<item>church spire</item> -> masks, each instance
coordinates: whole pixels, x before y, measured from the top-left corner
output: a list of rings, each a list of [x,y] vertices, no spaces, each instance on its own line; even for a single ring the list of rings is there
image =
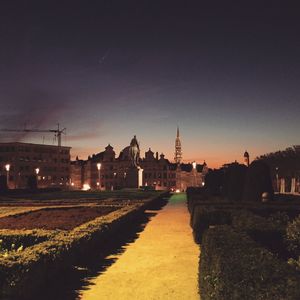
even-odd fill
[[[177,134],[175,142],[175,155],[174,159],[177,164],[181,163],[182,155],[181,142],[179,134],[179,128],[177,125]]]

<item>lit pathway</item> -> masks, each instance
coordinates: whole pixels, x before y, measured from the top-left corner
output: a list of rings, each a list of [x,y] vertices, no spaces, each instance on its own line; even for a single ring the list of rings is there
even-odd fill
[[[199,299],[197,284],[199,256],[200,252],[199,248],[193,241],[191,230],[189,226],[189,216],[185,202],[186,198],[185,194],[172,195],[169,203],[152,218],[137,240],[126,248],[125,252],[119,255],[117,261],[112,265],[102,274],[90,281],[91,284],[86,291],[82,291],[82,299],[87,300],[109,299],[118,300],[137,299],[141,300],[148,299],[171,299],[190,300]]]

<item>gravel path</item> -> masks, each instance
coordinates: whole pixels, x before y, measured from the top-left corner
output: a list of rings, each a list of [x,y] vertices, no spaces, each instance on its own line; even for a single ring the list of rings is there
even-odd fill
[[[191,229],[189,225],[189,215],[186,206],[186,198],[185,194],[177,194],[172,196],[168,204],[153,217],[139,237],[134,243],[128,245],[125,251],[117,257],[117,261],[112,265],[102,274],[95,278],[90,280],[90,284],[87,289],[81,292],[81,299],[87,300],[106,299],[120,300],[135,299],[144,300],[153,299],[171,299],[190,300],[199,299],[197,282],[198,274],[198,265],[200,249],[193,241]]]

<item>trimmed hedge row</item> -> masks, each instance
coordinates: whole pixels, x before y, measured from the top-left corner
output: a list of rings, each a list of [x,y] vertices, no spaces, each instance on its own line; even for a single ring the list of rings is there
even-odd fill
[[[300,196],[294,196],[292,200],[288,201],[289,194],[286,199],[279,195],[275,195],[275,201],[270,201],[266,203],[260,202],[247,201],[239,202],[233,201],[229,201],[225,198],[219,196],[215,196],[209,195],[205,188],[188,188],[187,193],[187,197],[188,209],[192,216],[194,210],[196,206],[203,205],[210,205],[216,207],[224,208],[243,209],[248,209],[252,211],[256,214],[266,217],[279,211],[285,211],[290,218],[294,218],[300,214]]]
[[[274,222],[271,218],[267,219],[257,215],[245,210],[241,211],[232,213],[232,221],[231,226],[235,229],[246,232],[250,238],[251,238],[261,246],[276,254],[281,258],[285,259],[289,254],[286,248],[285,239],[286,227],[282,224],[278,222]]]
[[[50,239],[26,249],[19,253],[13,252],[8,257],[0,258],[0,297],[7,297],[11,296],[18,297],[30,295],[40,286],[60,270],[69,266],[76,262],[82,256],[86,256],[91,248],[99,245],[111,236],[115,232],[142,213],[150,205],[159,201],[166,194],[160,194],[160,196],[152,199],[146,200],[141,204],[129,205],[122,208],[107,215],[99,217],[89,222],[75,228],[69,232],[65,231],[60,232]]]
[[[191,219],[190,224],[193,230],[193,234],[195,242],[200,244],[201,242],[203,233],[211,226],[218,225],[231,224],[231,218],[232,220],[231,212],[228,210],[214,209],[216,208],[205,206],[196,206],[194,209],[192,216],[191,214]]]
[[[193,234],[195,242],[201,244],[203,234],[209,227],[219,225],[230,225],[234,228],[245,232],[257,242],[272,251],[277,253],[281,256],[287,255],[284,246],[285,227],[260,216],[254,214],[249,211],[228,208],[224,207],[222,208],[207,206],[195,206],[194,213],[191,217],[191,226],[193,229]]]
[[[189,211],[192,216],[196,207],[201,206],[206,206],[221,209],[237,209],[248,210],[254,213],[263,217],[268,217],[279,212],[283,212],[287,214],[289,218],[293,219],[300,214],[300,204],[291,204],[284,202],[277,202],[259,203],[247,202],[239,203],[231,202],[221,199],[214,197],[210,200],[206,200],[208,199],[204,197],[199,199],[190,205]]]
[[[289,250],[293,253],[294,257],[300,260],[300,214],[296,219],[288,224],[286,230],[286,236],[288,247]]]
[[[189,210],[191,214],[190,224],[193,229],[194,238],[197,243],[201,243],[201,257],[199,275],[199,284],[201,299],[286,299],[300,299],[300,288],[298,289],[296,284],[299,280],[300,262],[300,216],[291,222],[300,212],[298,203],[294,202],[275,201],[264,203],[243,202],[237,203],[211,197],[202,192],[198,195],[193,192],[189,200]]]
[[[192,213],[193,210],[195,206],[199,204],[212,203],[224,203],[226,200],[219,196],[215,196],[209,195],[206,189],[204,188],[195,188],[189,187],[186,192],[187,196],[187,204],[189,212]]]
[[[300,299],[300,278],[298,273],[291,267],[287,264],[279,260],[271,253],[265,249],[258,246],[247,234],[240,231],[236,231],[230,226],[224,225],[209,229],[204,233],[201,248],[200,266],[199,275],[199,280],[201,299],[216,299],[221,300],[244,299],[254,300],[265,299]]]
[[[159,197],[162,191],[142,190],[132,189],[128,189],[109,191],[98,191],[100,190],[92,191],[62,191],[59,189],[48,190],[44,189],[40,189],[35,191],[23,190],[10,190],[2,196],[0,192],[0,200],[6,201],[9,200],[11,201],[16,200],[27,201],[49,201],[66,200],[64,199],[73,200],[83,199],[90,200],[104,200],[109,198],[113,198],[137,200]]]
[[[0,229],[0,252],[6,250],[10,251],[14,249],[11,248],[17,249],[21,246],[23,250],[24,249],[31,246],[45,241],[55,236],[60,230],[52,230],[54,231],[37,229],[33,230],[16,230]],[[14,245],[14,247],[11,246]]]
[[[81,254],[86,255],[87,245],[91,246],[96,238],[102,238],[113,228],[125,218],[127,219],[133,214],[137,212],[138,207],[125,207],[106,216],[97,218],[94,220],[76,228],[68,233],[60,233],[52,239],[26,249],[20,253],[14,253],[8,257],[0,259],[0,273],[1,293],[6,296],[11,295],[30,295],[34,289],[41,285],[50,277],[61,268],[65,266],[70,265],[74,262],[75,257]]]

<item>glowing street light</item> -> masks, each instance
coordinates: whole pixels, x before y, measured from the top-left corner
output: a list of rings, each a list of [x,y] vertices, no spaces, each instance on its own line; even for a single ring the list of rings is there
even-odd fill
[[[7,185],[9,188],[9,178],[10,164],[6,164],[5,167],[5,168],[7,172]]]
[[[193,171],[194,175],[194,186],[196,187],[197,186],[196,177],[196,169],[197,163],[194,161],[192,164],[194,172]]]
[[[100,177],[101,163],[97,163],[98,175],[98,183],[97,184],[99,189],[101,190],[101,181]]]
[[[128,173],[124,172],[123,177],[123,183],[125,187],[126,185],[126,178],[127,174]]]
[[[40,169],[38,168],[35,169],[36,177],[37,187],[38,189],[38,175],[40,171]]]

